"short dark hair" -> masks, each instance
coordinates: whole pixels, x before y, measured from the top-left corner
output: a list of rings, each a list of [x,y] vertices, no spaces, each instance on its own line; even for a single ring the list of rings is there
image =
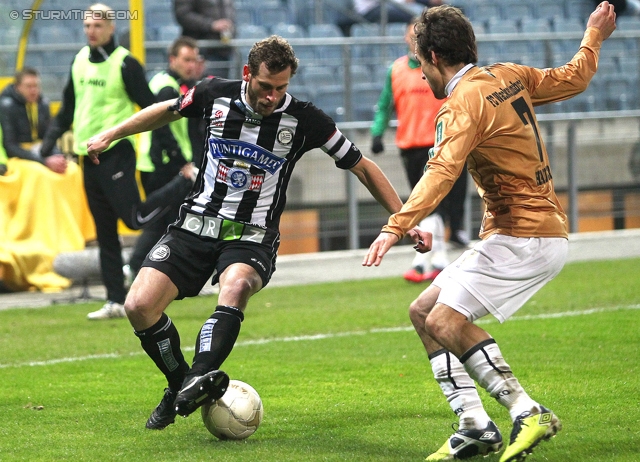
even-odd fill
[[[168,55],[176,57],[179,53],[181,48],[186,47],[193,49],[197,49],[198,47],[196,40],[190,37],[180,36],[173,41],[168,50]]]
[[[258,75],[261,63],[264,63],[267,68],[270,72],[281,72],[288,68],[291,68],[291,75],[295,74],[297,70],[299,62],[295,55],[294,51],[288,41],[278,35],[273,35],[269,37],[259,41],[254,44],[248,54],[248,66],[252,75]]]
[[[25,76],[28,76],[39,77],[39,74],[37,70],[33,68],[29,67],[24,67],[23,69],[15,73],[14,78],[14,83],[16,86],[21,84]]]
[[[429,8],[424,11],[415,27],[417,46],[421,56],[431,64],[431,50],[448,65],[477,63],[477,49],[476,40],[472,25],[468,18],[464,15],[460,9],[449,5],[444,5],[436,7]]]

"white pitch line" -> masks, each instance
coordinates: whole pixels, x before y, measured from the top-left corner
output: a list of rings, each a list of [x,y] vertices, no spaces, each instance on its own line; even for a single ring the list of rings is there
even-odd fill
[[[380,333],[405,332],[414,330],[413,326],[400,326],[402,327],[374,328],[364,331],[356,331],[298,336],[267,338],[237,342],[234,347],[252,346],[281,342],[295,342],[320,340]],[[13,364],[0,364],[0,369],[25,367],[48,366],[63,363],[79,362],[97,359],[116,359],[128,356],[136,356],[146,354],[143,352],[134,352],[125,354],[110,353],[62,358],[43,361],[35,361]],[[572,311],[534,315],[513,316],[509,321],[523,321],[581,316],[625,310],[635,310],[640,309],[640,304],[620,306],[605,308],[596,308],[578,311]],[[477,320],[475,324],[487,324],[499,322],[493,318]],[[182,351],[193,351],[195,347],[185,347]]]

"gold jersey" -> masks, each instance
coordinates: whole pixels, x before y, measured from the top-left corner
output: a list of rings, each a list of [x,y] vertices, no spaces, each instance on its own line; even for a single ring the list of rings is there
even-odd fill
[[[462,174],[466,165],[485,204],[485,211],[480,232],[482,240],[495,233],[518,237],[568,237],[567,218],[555,194],[547,153],[533,109],[534,106],[567,99],[585,90],[596,71],[602,36],[597,28],[588,28],[585,34],[579,50],[570,62],[557,68],[540,69],[509,63],[500,63],[480,68],[474,66],[463,75],[436,116],[436,143],[425,173],[400,211],[391,216],[383,231],[393,233],[401,237],[432,212],[449,191],[458,176]]]

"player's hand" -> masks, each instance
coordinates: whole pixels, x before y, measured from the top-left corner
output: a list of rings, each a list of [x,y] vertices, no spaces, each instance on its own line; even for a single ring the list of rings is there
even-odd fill
[[[369,267],[373,265],[378,266],[381,262],[383,257],[391,247],[399,241],[399,237],[392,233],[382,232],[371,245],[361,265]]]
[[[614,10],[614,6],[607,1],[602,1],[591,14],[587,23],[587,27],[594,27],[599,29],[603,37],[605,41],[613,32],[616,28],[615,19],[616,21],[616,14]]]
[[[107,149],[111,142],[109,138],[102,133],[101,133],[90,138],[87,143],[87,152],[89,157],[92,161],[96,165],[100,163],[98,157],[103,151]]]
[[[424,253],[429,252],[432,248],[432,243],[433,235],[429,232],[421,229],[417,227],[415,227],[406,234],[413,240],[416,245],[414,247],[415,250],[420,253]]]
[[[383,152],[384,150],[384,146],[382,140],[382,136],[373,136],[371,147],[371,152],[374,154],[378,154]]]

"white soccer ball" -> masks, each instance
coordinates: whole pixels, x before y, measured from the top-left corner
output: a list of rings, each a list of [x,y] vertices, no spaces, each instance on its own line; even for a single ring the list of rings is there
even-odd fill
[[[239,440],[247,438],[256,431],[263,418],[263,405],[260,397],[253,387],[239,380],[230,380],[227,390],[222,398],[202,406],[201,411],[203,421],[208,431],[218,438],[224,440],[228,439]]]

